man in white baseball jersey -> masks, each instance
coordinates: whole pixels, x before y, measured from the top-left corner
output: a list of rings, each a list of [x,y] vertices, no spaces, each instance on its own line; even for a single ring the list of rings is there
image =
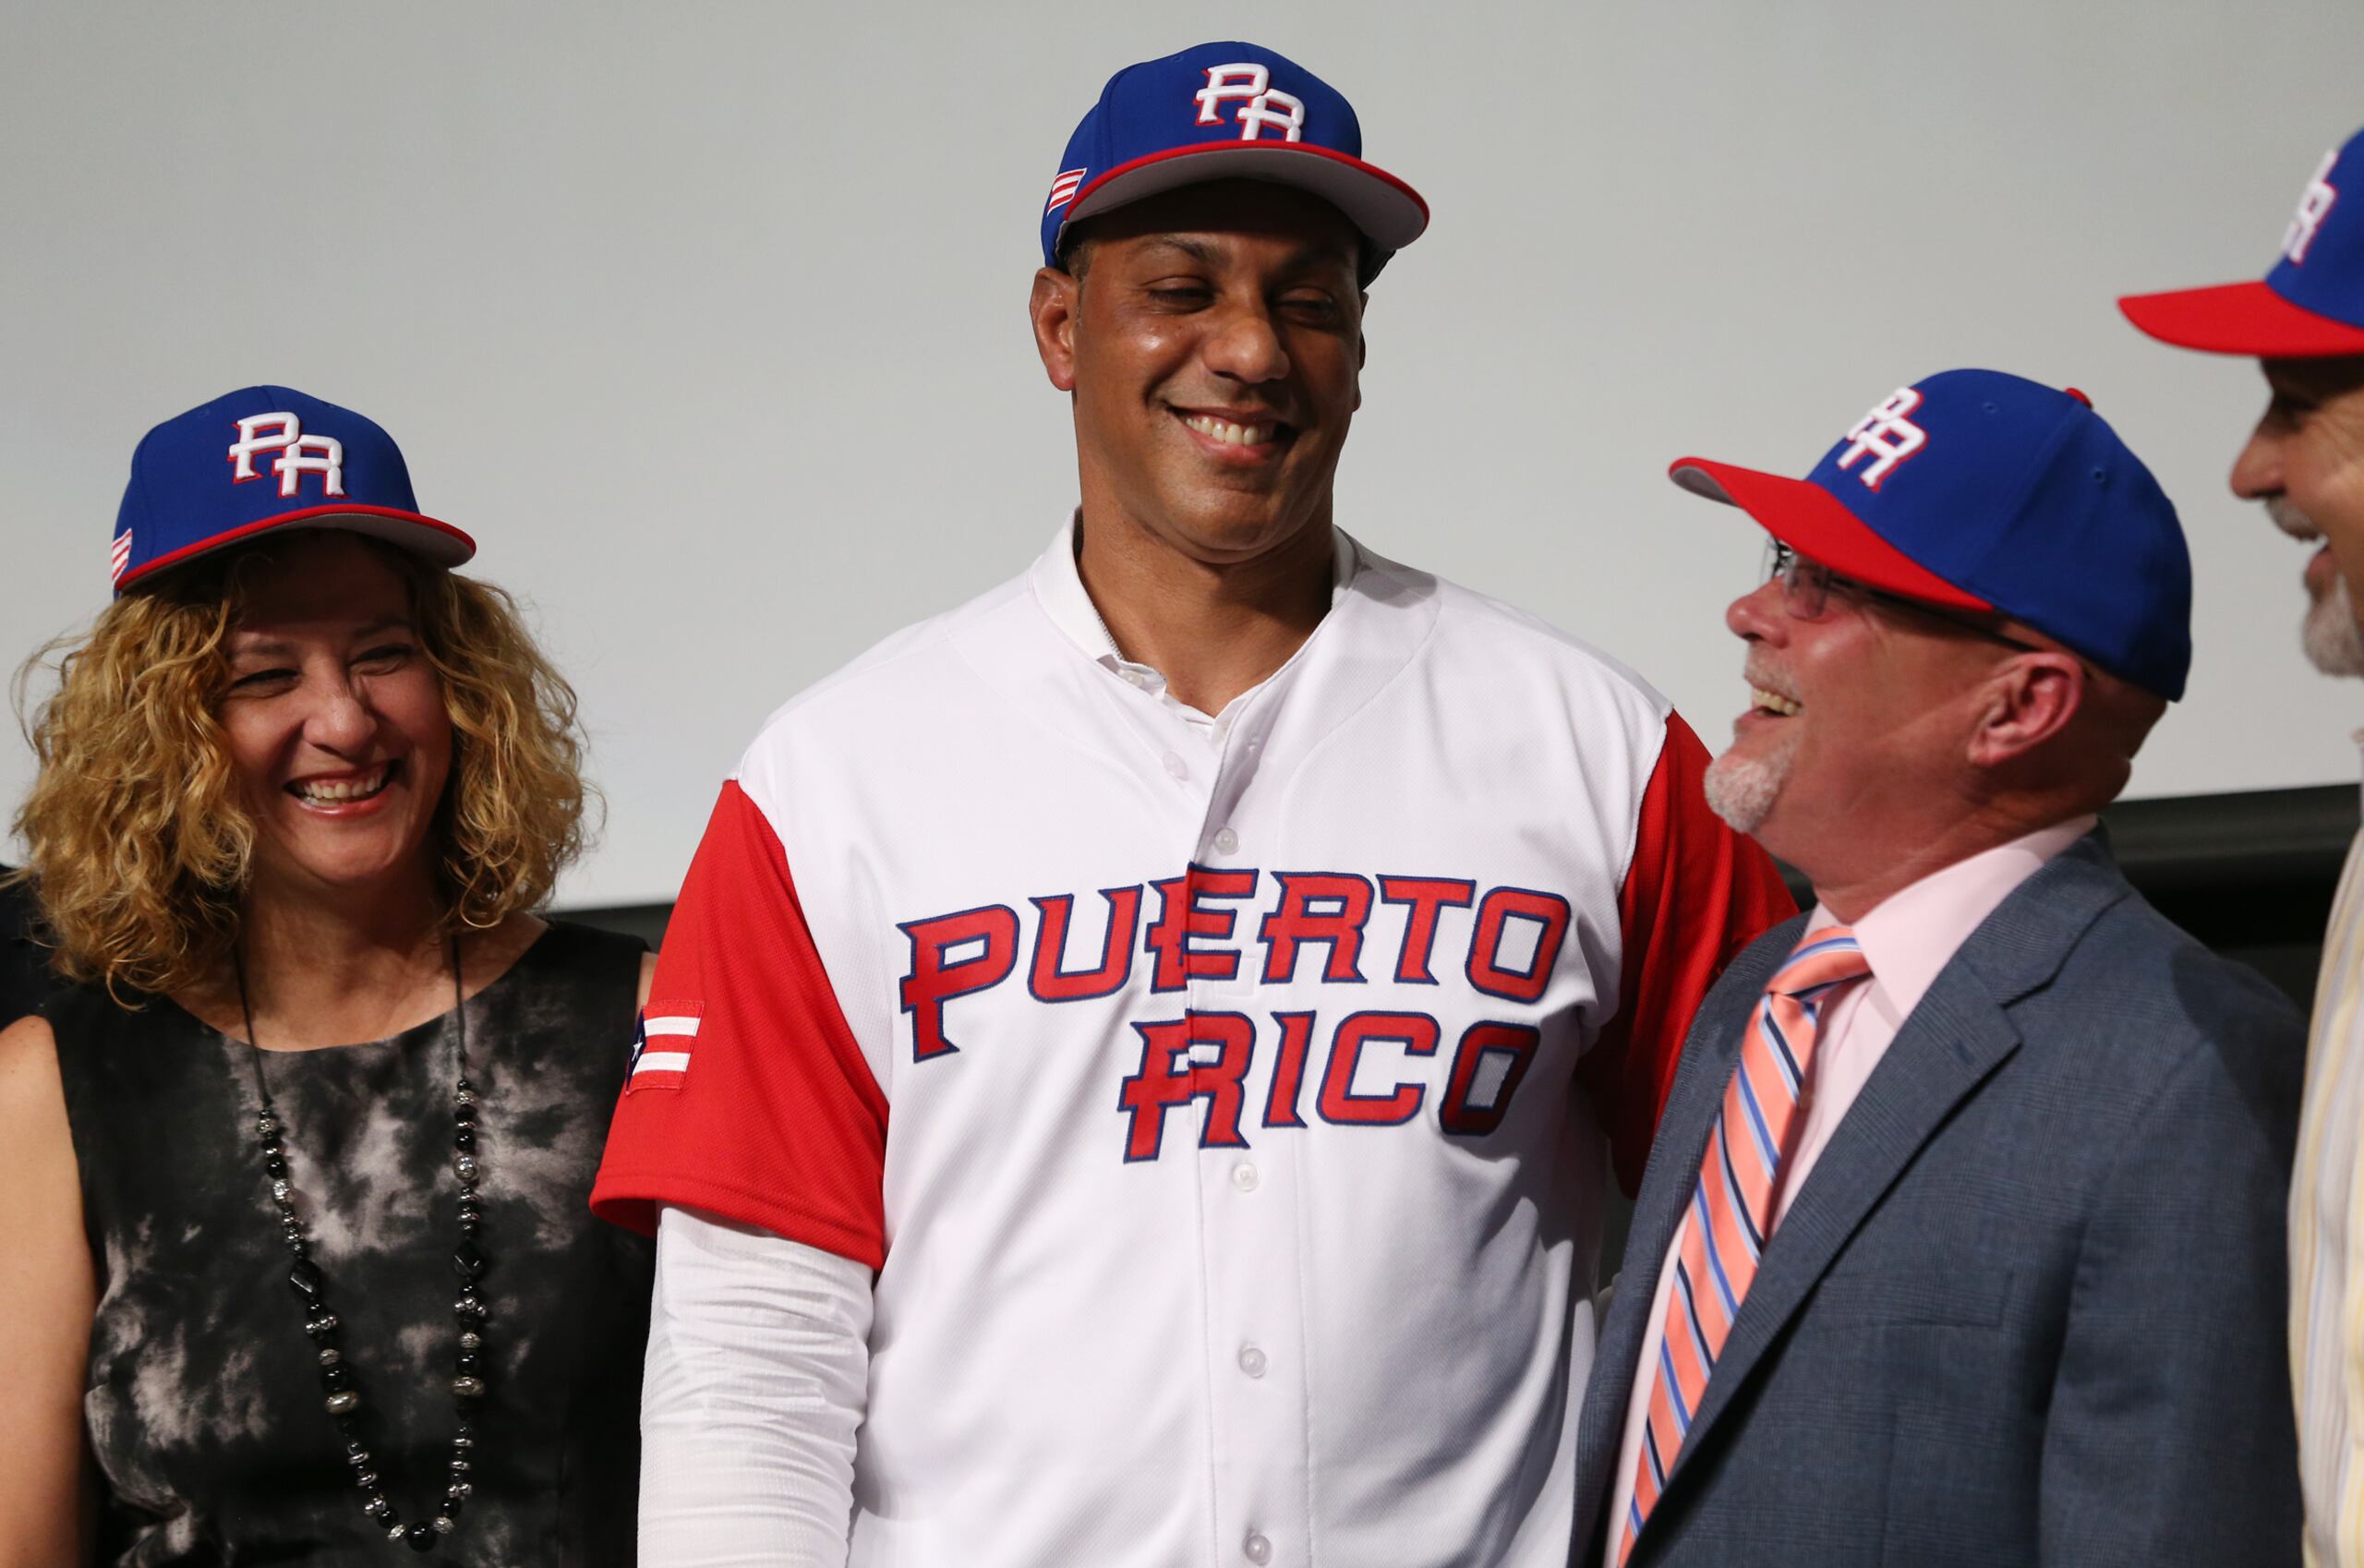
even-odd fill
[[[2142,332],[2180,346],[2259,358],[2271,401],[2230,474],[2235,494],[2262,503],[2280,530],[2315,548],[2303,572],[2310,606],[2302,625],[2302,648],[2320,670],[2334,676],[2364,677],[2364,131],[2319,163],[2284,235],[2281,257],[2264,280],[2126,297],[2120,307]],[[2306,1514],[2305,1560],[2314,1568],[2364,1565],[2364,837],[2349,854],[2323,947],[2309,1046],[2305,1099],[2290,1197],[2290,1348]]]
[[[1595,1271],[1610,1156],[1636,1177],[1692,1008],[1731,953],[1791,908],[1767,859],[1704,808],[1705,750],[1658,694],[1612,661],[1516,612],[1382,559],[1332,526],[1332,478],[1358,396],[1364,283],[1427,223],[1418,197],[1364,161],[1351,108],[1318,78],[1268,50],[1230,42],[1120,72],[1076,133],[1050,193],[1031,313],[1047,376],[1073,399],[1081,502],[1030,572],[969,605],[897,636],[776,714],[727,785],[677,905],[594,1203],[608,1217],[659,1232],[660,1272],[645,1408],[644,1562],[941,1565],[1551,1564],[1568,1551],[1575,1397],[1590,1360]]]

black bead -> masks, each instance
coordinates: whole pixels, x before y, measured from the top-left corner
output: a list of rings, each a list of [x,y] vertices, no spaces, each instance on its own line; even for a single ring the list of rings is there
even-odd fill
[[[455,1372],[464,1375],[478,1375],[482,1369],[482,1357],[475,1352],[463,1351],[455,1357]]]
[[[480,1222],[473,1218],[463,1218],[459,1224],[459,1230],[464,1236],[473,1237],[480,1232]]]
[[[430,1550],[436,1543],[436,1536],[431,1525],[425,1523],[414,1523],[408,1527],[405,1537],[406,1543],[414,1551],[422,1553]]]
[[[453,1142],[455,1148],[464,1151],[474,1150],[476,1143],[475,1134],[469,1128],[463,1126],[455,1132]]]
[[[469,1079],[461,1077],[456,1080],[455,1088],[461,1092],[472,1092],[475,1087]]]
[[[292,1289],[306,1302],[316,1304],[322,1286],[322,1277],[320,1270],[307,1260],[299,1258],[289,1272],[288,1282]]]
[[[464,1282],[472,1282],[485,1272],[487,1260],[482,1253],[470,1242],[463,1240],[452,1254],[452,1263],[456,1275]]]
[[[320,1369],[320,1377],[322,1387],[332,1393],[342,1392],[351,1387],[353,1380],[350,1370],[340,1364]]]
[[[460,1498],[448,1496],[439,1507],[439,1515],[450,1519],[456,1519],[462,1511],[464,1500]]]
[[[287,1176],[289,1168],[284,1159],[274,1154],[265,1160],[265,1167],[268,1174],[274,1178],[283,1178]]]

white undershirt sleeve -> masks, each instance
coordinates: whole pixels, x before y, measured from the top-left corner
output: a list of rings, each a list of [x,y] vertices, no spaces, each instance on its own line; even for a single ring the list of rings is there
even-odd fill
[[[668,1205],[660,1210],[654,1296],[643,1393],[638,1560],[646,1568],[842,1568],[848,1557],[855,1438],[864,1409],[873,1301],[871,1271],[865,1265],[765,1232]]]

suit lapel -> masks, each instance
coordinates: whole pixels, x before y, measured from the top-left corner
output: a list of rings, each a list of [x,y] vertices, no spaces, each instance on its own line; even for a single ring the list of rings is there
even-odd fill
[[[1711,1377],[1668,1483],[1670,1493],[1776,1338],[1851,1236],[1946,1119],[2020,1043],[2008,1007],[2052,978],[2098,915],[2131,891],[2095,833],[2056,857],[2003,902],[1947,965],[1903,1026],[1838,1127],[1771,1241]],[[1645,1238],[1640,1208],[1628,1254],[1630,1284],[1646,1256],[1649,1279],[1631,1301],[1622,1284],[1603,1335],[1601,1359],[1621,1370],[1607,1467],[1613,1468],[1658,1272],[1706,1147],[1706,1137],[1737,1053],[1740,1019],[1788,950],[1787,941],[1758,971],[1743,1004],[1716,1020],[1731,1038],[1692,1042],[1687,1050],[1712,1043],[1713,1080],[1694,1084],[1679,1125],[1669,1108],[1659,1142],[1680,1128],[1680,1162],[1654,1149],[1643,1197],[1652,1229]],[[1586,1399],[1586,1421],[1594,1425],[1594,1400]]]
[[[1947,1116],[2020,1042],[2002,1009],[1985,995],[1974,973],[1950,965],[1908,1019],[1835,1131],[1770,1241],[1709,1381],[1676,1465],[1678,1478],[1778,1334],[1859,1226]]]

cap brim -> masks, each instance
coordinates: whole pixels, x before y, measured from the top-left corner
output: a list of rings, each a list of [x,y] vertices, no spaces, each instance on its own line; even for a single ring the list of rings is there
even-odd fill
[[[1225,178],[1247,178],[1296,187],[1323,199],[1340,211],[1377,247],[1392,253],[1417,238],[1429,222],[1428,205],[1407,184],[1360,159],[1310,143],[1259,140],[1196,143],[1147,155],[1108,170],[1080,188],[1061,227],[1176,187]]]
[[[1811,482],[1688,456],[1670,465],[1669,476],[1681,488],[1742,509],[1776,538],[1840,575],[1889,593],[1936,606],[1991,613],[1994,605],[1945,581],[1911,559],[1876,534],[1827,491]]]
[[[274,531],[297,527],[347,531],[367,535],[421,556],[445,568],[462,565],[475,555],[474,539],[461,529],[419,513],[387,508],[356,505],[308,508],[261,519],[145,562],[129,572],[114,585],[118,593],[158,573]]]
[[[2125,296],[2117,301],[2123,313],[2139,330],[2167,344],[2205,352],[2270,358],[2297,358],[2364,354],[2364,330],[2295,306],[2260,280],[2215,286]]]

